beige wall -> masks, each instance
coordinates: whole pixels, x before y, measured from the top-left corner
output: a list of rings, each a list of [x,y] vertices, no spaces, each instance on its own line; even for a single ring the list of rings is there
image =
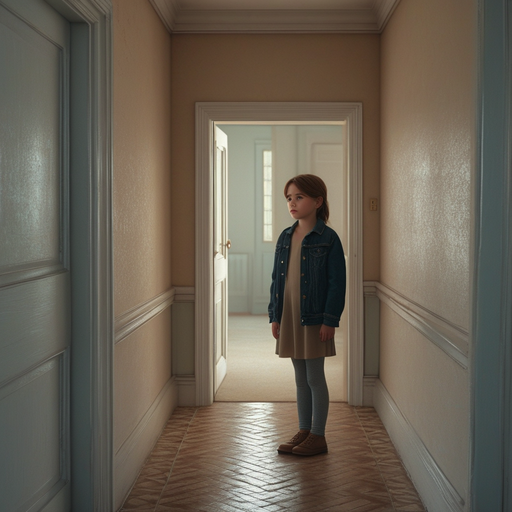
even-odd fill
[[[465,0],[401,1],[382,37],[381,88],[381,281],[407,298],[451,324],[469,330],[470,267],[471,179],[474,164],[475,68],[475,5]],[[387,307],[381,305],[381,380],[448,478],[464,498],[467,491],[469,408],[468,373]]]
[[[379,197],[379,72],[380,44],[378,35],[189,35],[174,34],[172,48],[172,189],[173,221],[172,228],[173,254],[172,260],[173,284],[181,286],[194,286],[194,197],[195,193],[194,164],[194,114],[195,102],[202,101],[359,101],[363,103],[364,141],[364,205],[372,197]],[[365,210],[364,225],[364,279],[379,279],[379,216]],[[332,202],[335,193],[329,190]]]
[[[114,218],[114,305],[117,324],[127,312],[171,289],[171,245],[170,234],[171,212],[170,140],[171,38],[148,0],[114,0]],[[171,377],[171,357],[170,353],[171,315],[169,307],[116,345],[114,353],[114,445],[116,457]],[[132,477],[128,472],[115,487],[117,505]],[[143,432],[139,442],[153,443]],[[143,461],[131,460],[136,471]],[[135,444],[132,448],[135,455],[139,449]],[[148,455],[140,452],[139,457]]]
[[[116,317],[142,302],[168,289],[171,284],[170,263],[171,255],[169,226],[170,222],[170,79],[171,39],[148,0],[114,0],[114,200],[115,310]]]

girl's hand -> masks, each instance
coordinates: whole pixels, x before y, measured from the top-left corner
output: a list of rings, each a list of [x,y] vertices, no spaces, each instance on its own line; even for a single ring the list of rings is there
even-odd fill
[[[323,323],[320,330],[320,341],[325,342],[334,338],[335,332],[335,328],[333,327],[327,326]]]
[[[277,339],[279,338],[280,328],[280,324],[277,322],[272,322],[272,334],[275,339]]]

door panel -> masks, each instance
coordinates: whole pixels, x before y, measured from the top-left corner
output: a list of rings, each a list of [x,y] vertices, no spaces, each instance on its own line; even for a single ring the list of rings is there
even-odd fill
[[[65,484],[61,479],[61,438],[60,434],[61,416],[60,411],[61,403],[60,384],[62,369],[62,356],[58,356],[22,376],[0,390],[0,429],[2,433],[2,439],[0,443],[0,458],[3,466],[7,466],[7,471],[2,476],[2,484],[7,492],[2,494],[2,510],[27,510],[41,499],[46,503],[45,497],[60,490]]]
[[[0,383],[9,381],[29,368],[35,367],[38,363],[66,350],[69,342],[69,301],[65,301],[69,288],[69,276],[67,271],[54,276],[50,276],[8,287],[0,287],[0,366]]]
[[[227,368],[227,315],[228,309],[227,282],[228,278],[227,267],[227,253],[228,249],[227,228],[227,135],[215,126],[214,184],[214,231],[213,236],[214,246],[213,250],[214,258],[214,349],[215,372],[214,392],[217,391],[226,374]]]
[[[0,253],[0,270],[2,274],[35,266],[46,266],[60,262],[60,168],[61,152],[60,137],[50,136],[59,133],[61,121],[60,116],[61,101],[60,80],[61,50],[22,21],[0,7],[0,44],[7,51],[2,52],[2,69],[8,69],[2,80],[2,95],[1,116],[4,127],[2,131],[2,168],[11,172],[2,172],[2,211],[11,213],[9,222],[0,224],[0,237],[3,247]],[[5,94],[12,100],[6,101]]]
[[[1,510],[69,510],[69,391],[70,299],[68,212],[68,78],[69,24],[42,0],[0,0],[0,147],[0,480]]]

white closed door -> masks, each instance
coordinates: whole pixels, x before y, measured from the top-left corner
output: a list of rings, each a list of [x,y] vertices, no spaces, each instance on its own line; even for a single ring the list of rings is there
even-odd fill
[[[228,279],[228,251],[231,243],[228,239],[227,232],[227,161],[228,142],[227,135],[217,127],[215,127],[214,182],[214,208],[213,239],[214,277],[214,359],[215,363],[214,382],[214,392],[216,392],[225,377],[227,370],[227,347]]]
[[[68,214],[68,80],[69,24],[42,0],[0,0],[0,463],[0,510],[5,511],[69,511],[69,412],[70,292]]]

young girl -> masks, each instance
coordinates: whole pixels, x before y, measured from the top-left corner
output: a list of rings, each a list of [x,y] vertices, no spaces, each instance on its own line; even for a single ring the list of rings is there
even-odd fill
[[[290,441],[279,446],[278,452],[309,456],[327,452],[325,429],[329,405],[329,395],[324,372],[324,358],[335,355],[334,334],[344,308],[346,281],[345,259],[341,242],[335,231],[326,225],[329,215],[326,186],[320,178],[314,175],[305,174],[296,176],[287,182],[284,189],[290,215],[296,222],[280,234],[276,247],[269,310],[272,333],[276,341],[276,353],[281,357],[290,357],[294,366],[297,391],[297,403],[299,423],[299,431]]]

